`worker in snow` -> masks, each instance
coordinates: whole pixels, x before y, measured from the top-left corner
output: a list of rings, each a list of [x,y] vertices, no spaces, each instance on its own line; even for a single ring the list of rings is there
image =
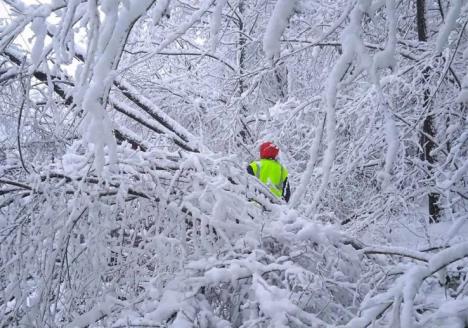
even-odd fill
[[[277,159],[279,148],[271,142],[265,142],[260,145],[260,160],[251,162],[247,168],[247,172],[252,175],[257,177],[262,183],[269,187],[270,191],[276,196],[283,199],[288,203],[290,196],[290,189],[288,181],[288,171]]]

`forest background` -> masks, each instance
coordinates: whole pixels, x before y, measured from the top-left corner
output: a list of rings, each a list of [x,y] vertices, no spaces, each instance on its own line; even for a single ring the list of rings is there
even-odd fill
[[[468,327],[468,187],[468,32],[468,4],[466,0],[320,0],[68,0],[40,1],[0,0],[0,285],[0,327]],[[244,170],[248,162],[257,158],[258,145],[268,139],[281,147],[280,161],[289,169],[292,197],[288,205],[276,198]]]

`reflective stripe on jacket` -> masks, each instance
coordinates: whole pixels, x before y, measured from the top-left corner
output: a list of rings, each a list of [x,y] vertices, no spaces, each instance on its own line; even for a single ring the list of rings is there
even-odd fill
[[[288,176],[288,172],[286,168],[279,163],[278,161],[270,159],[261,159],[261,160],[250,163],[250,167],[251,167],[255,176],[263,183],[269,187],[271,192],[278,197],[281,197],[283,193],[284,184]]]

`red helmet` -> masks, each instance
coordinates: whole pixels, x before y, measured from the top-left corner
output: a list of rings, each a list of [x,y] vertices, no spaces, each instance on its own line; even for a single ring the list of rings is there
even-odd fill
[[[265,142],[260,145],[260,157],[263,159],[275,159],[277,156],[279,152],[279,150],[278,146],[277,146],[271,142]]]

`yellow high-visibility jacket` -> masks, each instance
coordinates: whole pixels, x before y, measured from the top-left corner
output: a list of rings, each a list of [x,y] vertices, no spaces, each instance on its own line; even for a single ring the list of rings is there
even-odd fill
[[[273,194],[279,198],[283,197],[288,202],[290,193],[289,189],[289,185],[287,180],[288,176],[288,170],[282,165],[278,161],[271,159],[263,159],[251,162],[247,168],[247,172],[255,176],[263,183],[268,186],[270,190]]]

